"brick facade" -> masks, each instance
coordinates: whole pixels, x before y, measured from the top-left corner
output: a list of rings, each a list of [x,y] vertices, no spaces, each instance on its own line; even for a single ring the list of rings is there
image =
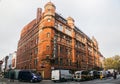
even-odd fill
[[[94,37],[91,39],[84,33],[78,28],[75,26],[73,18],[69,17],[66,19],[61,16],[55,12],[56,8],[54,4],[50,2],[49,2],[45,5],[43,13],[41,8],[38,8],[37,13],[37,17],[22,29],[20,39],[18,44],[17,53],[17,69],[34,69],[38,72],[41,72],[43,78],[48,79],[50,78],[52,69],[69,69],[73,71],[78,70],[83,70],[88,69],[86,70],[92,69],[96,67],[100,67],[100,59],[99,59],[101,55],[99,51],[98,44],[95,38]]]

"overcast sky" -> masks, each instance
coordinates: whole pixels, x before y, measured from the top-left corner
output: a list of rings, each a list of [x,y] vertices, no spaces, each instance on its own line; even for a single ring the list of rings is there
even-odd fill
[[[78,27],[86,34],[91,38],[93,36],[96,38],[99,44],[99,49],[102,54],[106,57],[110,57],[116,55],[120,55],[120,0],[50,0],[55,4],[57,13],[61,14],[62,16],[66,18],[69,16],[73,17],[75,21],[75,25]],[[10,53],[12,53],[17,50],[17,47],[18,41],[20,37],[20,33],[23,27],[36,17],[36,11],[38,7],[44,8],[44,6],[49,0],[0,0],[0,59],[4,57]]]

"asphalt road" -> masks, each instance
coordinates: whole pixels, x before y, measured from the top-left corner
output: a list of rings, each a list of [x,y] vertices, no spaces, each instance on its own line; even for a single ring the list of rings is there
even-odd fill
[[[110,78],[104,79],[103,80],[97,79],[89,81],[77,82],[73,81],[63,82],[59,82],[55,83],[50,80],[43,80],[42,82],[36,83],[22,82],[20,82],[16,80],[14,82],[10,82],[9,79],[0,79],[0,84],[120,84],[120,77],[119,75],[117,79]]]

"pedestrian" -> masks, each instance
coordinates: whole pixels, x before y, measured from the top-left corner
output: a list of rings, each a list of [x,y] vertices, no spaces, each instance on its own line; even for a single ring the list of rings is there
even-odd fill
[[[117,72],[115,71],[113,71],[113,78],[116,79],[117,77]]]

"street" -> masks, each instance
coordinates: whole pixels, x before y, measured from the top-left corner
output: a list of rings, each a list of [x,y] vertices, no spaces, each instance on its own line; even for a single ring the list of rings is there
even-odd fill
[[[101,79],[97,79],[88,81],[77,82],[73,81],[63,82],[59,82],[55,83],[50,80],[43,80],[42,82],[34,83],[24,82],[20,82],[16,80],[14,82],[10,82],[9,79],[0,79],[0,84],[120,84],[120,74],[117,78],[117,79],[110,78],[99,80]]]

